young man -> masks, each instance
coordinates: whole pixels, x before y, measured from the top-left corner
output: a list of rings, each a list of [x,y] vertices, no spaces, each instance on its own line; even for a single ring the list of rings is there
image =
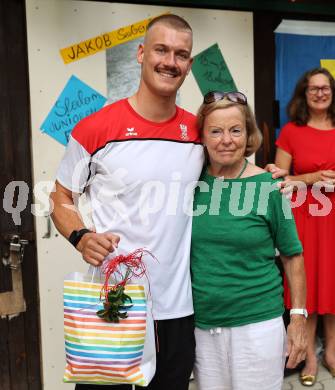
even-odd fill
[[[137,59],[142,69],[139,89],[134,96],[119,101],[82,120],[72,132],[68,146],[57,175],[55,190],[50,196],[54,207],[52,216],[57,229],[80,251],[85,261],[94,266],[100,266],[105,257],[117,247],[121,253],[127,254],[135,249],[146,247],[159,261],[146,261],[153,304],[153,315],[157,325],[157,338],[159,346],[156,373],[148,389],[153,390],[187,390],[194,361],[194,332],[189,259],[191,238],[191,217],[187,209],[191,195],[192,185],[198,180],[203,164],[203,150],[193,115],[175,105],[177,91],[191,69],[192,31],[188,23],[178,16],[170,14],[157,17],[149,23],[144,43],[138,47]],[[85,191],[90,198],[95,232],[86,229],[73,201]],[[102,390],[101,386],[77,385],[76,390]],[[105,390],[131,389],[128,385],[103,386]]]
[[[193,115],[175,105],[177,91],[191,69],[192,31],[188,23],[178,16],[170,14],[158,17],[149,23],[144,43],[138,47],[137,59],[142,69],[139,89],[133,96],[110,105],[81,121],[73,131],[64,157],[58,170],[55,192],[50,196],[54,206],[52,216],[56,227],[81,253],[86,262],[98,267],[115,246],[123,253],[127,254],[135,249],[146,247],[159,261],[146,261],[153,304],[153,315],[157,323],[157,337],[159,345],[156,373],[148,389],[162,390],[166,389],[187,390],[194,361],[194,335],[189,256],[191,236],[191,217],[186,211],[191,192],[191,186],[199,177],[203,163],[203,151]],[[95,232],[87,230],[74,204],[74,198],[86,191],[91,201]],[[103,387],[87,385],[77,385],[76,390],[91,390]],[[113,390],[131,388],[127,385],[109,386]]]

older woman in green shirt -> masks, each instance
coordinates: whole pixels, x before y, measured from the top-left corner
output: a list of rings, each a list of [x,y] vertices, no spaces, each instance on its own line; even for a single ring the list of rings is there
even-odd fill
[[[196,357],[195,374],[199,390],[245,390],[249,389],[266,390],[280,390],[282,386],[285,357],[288,356],[287,367],[292,368],[304,359],[306,346],[305,325],[305,279],[302,249],[288,202],[279,192],[276,181],[264,170],[245,159],[257,150],[261,142],[261,136],[245,96],[241,93],[210,92],[206,96],[198,114],[198,119],[208,163],[204,169],[195,193],[191,256],[192,281],[196,331]],[[290,284],[292,304],[291,321],[286,334],[282,319],[283,307],[281,276],[275,262],[275,248],[279,250],[284,269]]]

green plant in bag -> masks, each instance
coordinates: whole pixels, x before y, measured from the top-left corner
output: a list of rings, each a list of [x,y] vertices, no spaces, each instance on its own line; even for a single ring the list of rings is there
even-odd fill
[[[102,272],[106,276],[100,294],[100,299],[104,296],[103,304],[104,308],[96,312],[97,316],[109,322],[119,323],[119,319],[124,319],[128,317],[127,310],[133,306],[131,297],[125,293],[125,286],[132,277],[136,278],[140,278],[145,275],[146,277],[146,268],[142,258],[145,254],[150,255],[153,259],[157,260],[148,250],[141,248],[135,250],[127,255],[120,254],[105,262],[102,268]],[[109,283],[111,276],[115,276],[113,278],[121,281],[111,287]],[[124,276],[124,270],[126,267],[126,272]]]
[[[128,317],[127,310],[128,309],[133,306],[131,297],[124,292],[125,290],[124,284],[122,282],[110,288],[105,296],[105,300],[103,302],[104,309],[97,311],[97,316],[103,319],[108,322],[120,323],[119,322],[120,319],[124,319]],[[129,275],[130,271],[131,270],[127,269],[125,280],[127,280]]]

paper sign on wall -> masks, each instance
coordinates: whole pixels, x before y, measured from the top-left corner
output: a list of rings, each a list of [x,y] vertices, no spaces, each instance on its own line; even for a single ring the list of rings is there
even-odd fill
[[[199,87],[203,95],[210,91],[218,90],[227,92],[237,90],[236,86],[224,59],[219,47],[217,43],[210,47],[195,56],[192,67],[192,72]]]
[[[73,128],[80,120],[102,108],[107,99],[95,90],[83,82],[73,75],[72,75],[59,97],[46,118],[40,128],[43,132],[48,134],[62,144],[67,146],[70,134]]]
[[[118,29],[75,44],[60,50],[64,63],[70,63],[81,59],[125,42],[144,36],[149,22],[154,18],[149,18],[138,22]]]
[[[335,59],[321,59],[320,61],[321,67],[326,68],[332,75],[335,79]]]

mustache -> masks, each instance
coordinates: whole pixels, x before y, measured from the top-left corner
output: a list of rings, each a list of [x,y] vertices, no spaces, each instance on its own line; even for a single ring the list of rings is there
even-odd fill
[[[157,66],[153,69],[157,72],[164,71],[166,71],[170,73],[174,76],[179,76],[181,75],[181,71],[177,68],[176,67],[164,66]]]

